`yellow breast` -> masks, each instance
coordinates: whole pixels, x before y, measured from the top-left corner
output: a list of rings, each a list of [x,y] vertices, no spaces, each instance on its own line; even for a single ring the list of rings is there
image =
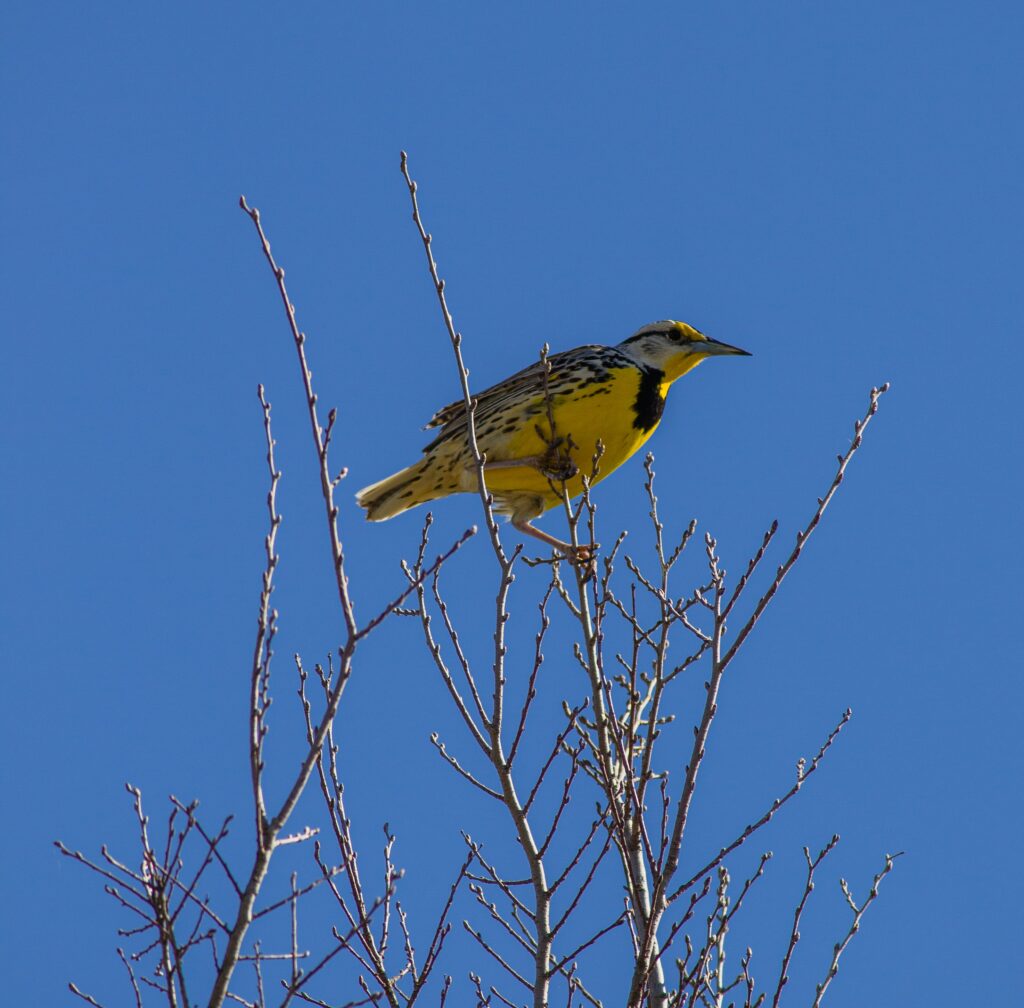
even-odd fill
[[[551,408],[555,438],[563,438],[562,451],[571,437],[571,458],[582,475],[591,476],[598,442],[603,448],[592,483],[603,479],[634,454],[648,439],[658,425],[661,405],[671,383],[662,378],[659,384],[647,390],[646,400],[656,400],[656,415],[649,415],[638,421],[638,395],[641,390],[641,372],[635,367],[611,369],[607,378],[552,397]],[[481,449],[490,461],[508,460],[544,456],[551,440],[545,397],[541,396],[522,403],[512,432],[503,428],[479,437]],[[536,468],[525,466],[488,471],[486,478],[488,486],[497,493],[534,493],[543,497],[548,508],[560,502],[560,483],[553,491],[550,482]],[[583,491],[580,474],[566,482],[573,497]]]

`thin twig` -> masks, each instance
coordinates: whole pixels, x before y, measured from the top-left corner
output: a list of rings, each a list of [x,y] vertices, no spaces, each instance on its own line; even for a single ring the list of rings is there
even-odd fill
[[[824,496],[818,499],[817,508],[805,527],[797,532],[795,545],[786,561],[778,567],[772,583],[760,598],[754,610],[722,658],[723,667],[730,663],[777,592],[786,576],[796,562],[808,540],[820,522],[829,504],[843,481],[847,467],[862,443],[864,431],[877,411],[880,398],[889,390],[890,386],[888,382],[871,390],[868,408],[863,418],[854,422],[855,435],[847,451],[837,456],[838,468],[829,487]]]
[[[780,972],[772,1002],[772,1008],[778,1008],[783,989],[789,981],[788,971],[791,960],[801,936],[799,928],[802,915],[807,902],[814,888],[814,873],[827,856],[834,850],[840,839],[838,835],[833,835],[829,842],[825,845],[814,859],[811,858],[809,848],[804,847],[803,851],[807,867],[807,876],[803,892],[795,910],[789,941],[781,963]]]
[[[840,958],[859,929],[861,919],[869,907],[878,897],[880,884],[893,869],[896,860],[903,852],[885,856],[885,864],[881,872],[874,876],[871,888],[863,904],[858,907],[844,878],[840,880],[841,889],[853,913],[853,917],[849,930],[840,942],[835,945],[828,971],[824,980],[816,986],[816,994],[811,1008],[819,1008],[826,991],[838,972]]]

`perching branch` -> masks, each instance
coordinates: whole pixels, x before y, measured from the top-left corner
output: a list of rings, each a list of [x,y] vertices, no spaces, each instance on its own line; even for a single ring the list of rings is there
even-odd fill
[[[132,787],[141,856],[118,859],[104,847],[95,862],[59,843],[60,852],[96,873],[134,925],[121,933],[140,947],[119,951],[137,1008],[149,997],[175,1008],[198,1004],[196,977],[211,974],[209,958],[196,971],[197,949],[213,960],[209,1004],[268,1008],[268,980],[277,985],[280,1008],[299,1002],[330,1008],[413,1008],[434,976],[466,885],[482,925],[463,921],[485,962],[499,969],[503,991],[470,973],[477,1005],[533,1006],[627,1004],[628,1008],[763,1007],[769,992],[757,994],[750,948],[737,956],[727,935],[772,855],[764,854],[752,875],[733,886],[731,856],[768,825],[814,774],[851,715],[847,711],[810,762],[798,761],[795,782],[716,852],[691,851],[693,814],[726,672],[778,592],[836,493],[888,386],[877,387],[825,494],[770,580],[762,572],[780,527],[773,521],[736,583],[729,582],[715,537],[705,534],[704,573],[691,571],[696,519],[668,537],[654,488],[653,455],[646,458],[646,489],[653,532],[653,569],[629,555],[618,565],[625,532],[598,558],[596,505],[590,495],[604,449],[598,442],[578,501],[568,491],[573,431],[556,431],[547,344],[540,354],[552,461],[548,481],[566,516],[573,580],[564,581],[561,560],[524,561],[551,571],[545,584],[518,563],[523,547],[504,551],[487,486],[462,335],[457,332],[421,213],[418,189],[403,151],[400,168],[457,370],[465,413],[468,450],[496,565],[491,642],[482,668],[460,626],[466,614],[442,569],[476,529],[428,560],[428,514],[414,561],[403,565],[405,582],[365,620],[358,620],[349,582],[334,492],[346,473],[331,469],[330,447],[343,434],[337,409],[322,424],[303,332],[258,212],[241,199],[276,283],[295,350],[316,457],[335,594],[340,608],[341,645],[310,673],[296,655],[302,730],[296,768],[268,791],[282,777],[266,773],[273,651],[279,622],[272,600],[278,557],[277,466],[269,400],[259,386],[269,480],[263,566],[249,679],[247,752],[254,832],[252,862],[239,869],[226,842],[231,818],[209,831],[199,821],[196,803],[173,802],[165,829],[152,828]],[[359,646],[394,614],[418,617],[430,658],[472,745],[450,749],[435,730],[430,742],[459,778],[502,808],[517,863],[470,839],[425,946],[419,945],[398,893],[403,877],[389,825],[372,872],[361,865],[343,781],[352,772],[336,720]],[[602,939],[618,930],[629,942],[605,943],[609,956],[628,949],[620,974],[630,986],[604,999],[582,982],[580,968]],[[816,871],[838,842],[835,836],[814,859],[806,848],[807,875],[772,992],[771,1008],[780,1008]],[[674,691],[703,665],[704,685],[680,774],[661,743],[687,719]],[[891,855],[862,904],[840,883],[853,918],[816,989],[813,1008],[819,1008],[851,940],[898,855]],[[274,853],[306,844],[316,876],[301,882],[297,871],[267,899],[264,894]],[[323,896],[338,917],[325,949],[306,948],[305,900]],[[519,579],[538,590],[539,629],[530,628],[525,647],[509,627]],[[288,826],[314,776],[326,814],[324,822]],[[338,991],[336,971],[345,961],[356,974],[350,990],[324,1000],[313,993],[311,980]],[[251,940],[255,923],[278,928],[280,945]],[[253,963],[249,990],[232,990],[240,963]],[[454,983],[447,975],[433,986],[443,1008]],[[97,1008],[101,1002],[70,984],[73,995]],[[206,895],[214,879],[228,911]],[[769,581],[748,609],[746,601],[757,581]],[[681,571],[690,580],[684,593],[675,585]],[[562,649],[556,668],[544,652]],[[556,620],[567,613],[570,640]],[[681,654],[670,647],[682,635]]]

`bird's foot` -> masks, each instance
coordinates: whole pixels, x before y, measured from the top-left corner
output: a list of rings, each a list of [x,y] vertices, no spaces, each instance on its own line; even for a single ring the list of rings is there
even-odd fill
[[[565,443],[565,438],[559,437],[550,443],[547,453],[540,459],[539,470],[546,476],[556,482],[566,482],[578,474],[579,468],[573,461],[570,456],[561,450],[561,446]]]
[[[584,581],[588,581],[597,574],[597,552],[600,544],[584,544],[574,548],[571,544],[564,544],[557,547],[557,552],[548,558],[524,558],[524,563],[531,567],[556,565],[564,561],[568,563],[582,574]]]
[[[559,450],[565,439],[559,438],[549,446],[548,451],[543,455],[525,456],[511,459],[487,460],[484,465],[485,472],[518,468],[529,468],[537,470],[544,476],[556,482],[567,481],[576,475],[580,470],[568,455]],[[468,462],[466,469],[473,469],[473,464]]]
[[[594,543],[574,546],[567,544],[565,556],[572,566],[578,569],[583,575],[585,581],[597,575],[597,554],[600,544]]]

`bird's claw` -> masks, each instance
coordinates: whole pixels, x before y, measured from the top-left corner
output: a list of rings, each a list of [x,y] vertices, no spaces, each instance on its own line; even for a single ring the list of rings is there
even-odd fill
[[[577,546],[570,546],[566,553],[566,558],[573,566],[582,570],[587,577],[596,575],[597,563],[597,552],[600,546],[597,542],[592,544],[581,544]]]
[[[556,482],[565,482],[571,479],[579,473],[579,468],[571,460],[566,459],[559,460],[550,466],[546,461],[543,470],[544,475]]]
[[[569,455],[560,450],[561,445],[565,442],[565,438],[559,437],[549,445],[548,451],[542,458],[539,467],[543,475],[556,482],[566,482],[578,474],[579,468],[573,461]]]

